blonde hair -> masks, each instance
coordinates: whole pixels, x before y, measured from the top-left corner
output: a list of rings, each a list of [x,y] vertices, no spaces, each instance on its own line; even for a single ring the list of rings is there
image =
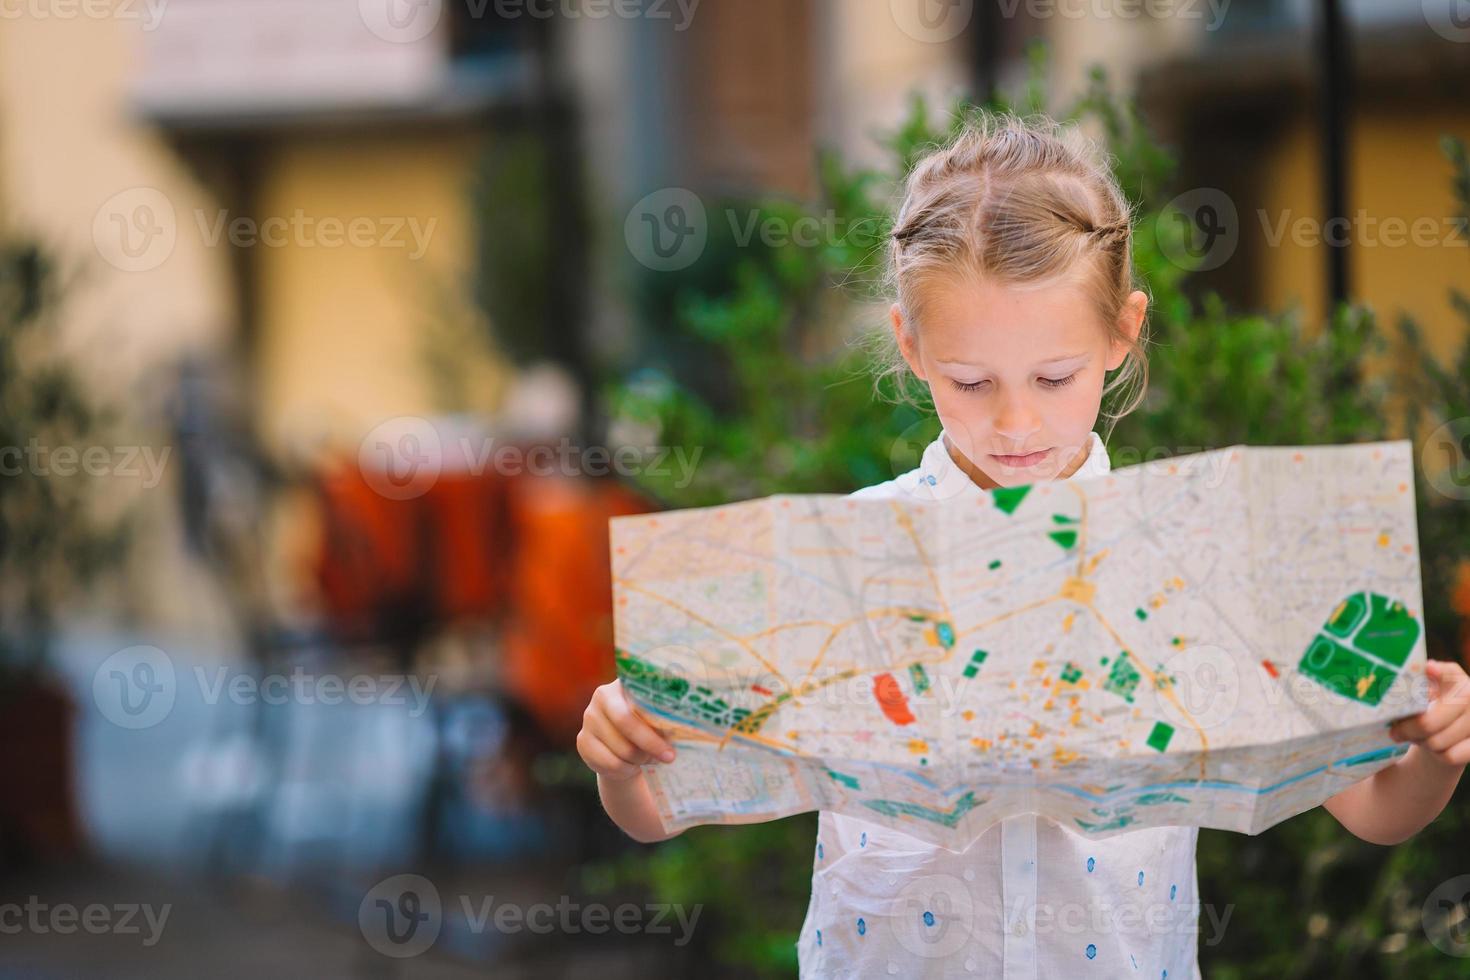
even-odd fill
[[[909,336],[924,317],[923,292],[928,283],[967,274],[1008,285],[1076,281],[1083,285],[1112,340],[1127,347],[1126,359],[1103,390],[1104,400],[1118,390],[1133,389],[1116,412],[1103,411],[1109,427],[1139,406],[1147,386],[1146,332],[1142,328],[1136,342],[1119,328],[1117,320],[1134,285],[1131,244],[1131,209],[1104,155],[1075,125],[1060,123],[1046,116],[977,111],[953,137],[920,159],[907,177],[888,245],[886,276],[889,295],[896,295]],[[875,385],[891,375],[902,397],[908,398],[909,370],[891,330],[879,330],[879,370]]]

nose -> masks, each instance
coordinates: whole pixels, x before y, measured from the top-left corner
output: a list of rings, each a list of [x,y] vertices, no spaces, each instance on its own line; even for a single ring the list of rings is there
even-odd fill
[[[1040,427],[1042,419],[1027,399],[1016,394],[1004,398],[993,420],[992,429],[1002,439],[1012,444],[1009,448],[1023,448]]]

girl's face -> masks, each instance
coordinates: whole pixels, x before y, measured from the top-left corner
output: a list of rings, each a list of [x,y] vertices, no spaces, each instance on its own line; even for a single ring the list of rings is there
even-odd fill
[[[950,455],[978,485],[987,489],[1068,477],[1086,461],[1106,373],[1122,365],[1127,347],[1109,343],[1107,332],[1081,287],[1075,284],[1012,287],[960,278],[925,289],[925,317],[909,342],[900,308],[895,303],[890,315],[904,356],[914,373],[928,384],[939,416],[950,441]],[[1136,340],[1146,311],[1147,295],[1135,290],[1126,303],[1118,326]]]

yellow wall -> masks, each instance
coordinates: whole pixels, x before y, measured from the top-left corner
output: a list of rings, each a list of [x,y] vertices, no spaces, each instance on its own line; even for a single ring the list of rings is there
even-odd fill
[[[236,347],[245,325],[233,270],[241,252],[225,237],[212,242],[208,229],[228,202],[217,199],[171,138],[136,115],[128,95],[139,64],[139,25],[119,18],[0,18],[0,231],[24,231],[51,247],[71,281],[59,327],[95,398],[123,414],[107,441],[171,452],[161,485],[113,477],[99,494],[109,506],[131,509],[139,529],[119,596],[91,595],[99,606],[120,605],[155,632],[207,638],[212,649],[230,644],[228,604],[183,548],[176,504],[177,452],[164,422],[172,366],[187,355],[251,353],[258,386],[251,407],[271,452],[286,457],[327,444],[353,453],[370,428],[394,414],[428,415],[446,406],[428,378],[424,345],[436,330],[472,336],[477,324],[466,302],[471,230],[467,185],[478,139],[465,124],[403,130],[384,124],[356,137],[299,131],[260,139],[254,217],[369,218],[412,218],[433,230],[421,258],[405,225],[405,248],[321,244],[320,233],[248,249],[255,314],[250,343]],[[141,192],[174,231],[172,245],[144,268],[125,269],[112,262],[93,236],[100,220],[105,235],[113,209],[128,217]],[[503,376],[492,363],[467,355],[460,358],[477,400],[464,408],[493,406]],[[266,532],[278,542],[299,534],[303,522],[284,508]]]
[[[237,326],[227,256],[187,232],[191,212],[216,206],[158,132],[133,118],[127,95],[139,40],[137,25],[116,19],[0,17],[0,219],[14,231],[38,236],[77,279],[68,295],[67,335],[103,395],[126,400],[137,377],[185,348],[206,349],[222,343]],[[115,208],[123,218],[134,200],[165,200],[178,234],[168,253],[160,251],[147,268],[121,269],[109,264],[94,240],[94,226],[101,212],[103,235]]]
[[[127,94],[139,43],[138,23],[114,18],[0,17],[0,233],[32,236],[49,249],[67,280],[57,324],[61,345],[85,380],[91,397],[120,416],[96,438],[110,447],[143,446],[164,462],[162,483],[129,475],[109,475],[97,494],[99,509],[129,512],[135,523],[129,570],[119,578],[121,596],[94,591],[82,600],[114,613],[117,607],[162,633],[209,637],[208,650],[230,642],[227,609],[184,553],[176,506],[177,451],[163,422],[169,367],[187,352],[221,351],[238,328],[237,307],[225,251],[209,247],[178,223],[195,210],[218,207],[160,134],[132,116]],[[178,234],[170,250],[154,253],[146,268],[124,269],[109,263],[93,234],[100,218],[103,236],[114,213],[127,218],[135,201],[166,201]]]
[[[1448,306],[1448,289],[1453,285],[1470,292],[1470,249],[1463,237],[1453,238],[1445,221],[1456,206],[1450,184],[1452,171],[1438,144],[1444,132],[1470,139],[1470,113],[1427,110],[1400,111],[1375,110],[1358,113],[1351,136],[1349,214],[1361,209],[1376,225],[1360,222],[1358,232],[1372,237],[1376,243],[1360,242],[1351,249],[1351,293],[1375,309],[1382,325],[1395,329],[1400,312],[1416,317],[1433,352],[1445,359],[1465,341],[1466,325]],[[1262,164],[1267,195],[1262,205],[1273,223],[1289,208],[1294,218],[1321,214],[1317,133],[1308,120],[1289,131]],[[1294,245],[1285,238],[1280,248],[1263,248],[1258,272],[1267,309],[1278,310],[1299,302],[1309,327],[1321,322],[1325,309],[1324,257],[1322,249]],[[1402,219],[1410,228],[1416,219],[1435,220],[1434,240],[1451,239],[1443,244],[1415,245],[1405,231],[1403,245],[1389,245],[1381,223],[1388,218]],[[1258,215],[1242,215],[1245,234],[1264,235]]]
[[[465,132],[415,132],[411,138],[386,135],[302,138],[283,142],[265,155],[257,190],[257,213],[290,219],[298,210],[313,220],[370,218],[378,236],[394,234],[389,221],[403,223],[395,237],[404,244],[324,247],[309,234],[281,247],[260,248],[254,258],[259,285],[256,344],[261,431],[269,443],[281,449],[314,448],[323,440],[352,449],[373,426],[395,415],[428,415],[445,407],[430,383],[427,346],[446,325],[462,327],[475,318],[464,302],[474,258],[468,183],[475,154],[474,137]],[[412,222],[428,246],[419,257]]]

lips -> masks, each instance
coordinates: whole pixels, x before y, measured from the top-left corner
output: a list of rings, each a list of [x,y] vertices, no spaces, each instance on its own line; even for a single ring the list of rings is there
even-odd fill
[[[1018,455],[1002,454],[991,454],[992,458],[1009,467],[1020,468],[1034,466],[1045,460],[1051,454],[1051,449],[1045,449],[1030,453]]]

